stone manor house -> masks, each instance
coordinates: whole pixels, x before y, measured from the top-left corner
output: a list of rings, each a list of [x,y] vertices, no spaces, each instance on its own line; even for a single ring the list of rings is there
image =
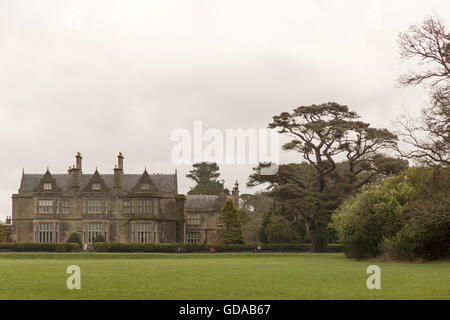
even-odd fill
[[[97,169],[93,174],[84,174],[82,168],[82,156],[77,152],[75,165],[71,166],[66,174],[53,174],[48,170],[43,174],[33,174],[23,173],[18,193],[12,195],[12,229],[11,242],[65,242],[69,235],[74,232],[79,233],[84,244],[90,244],[98,234],[102,234],[108,242],[139,243],[212,243],[216,242],[217,217],[227,197],[223,195],[183,195],[178,193],[176,169],[174,174],[149,174],[146,169],[142,174],[124,174],[124,158],[121,152],[118,156],[118,163],[113,170],[113,174],[100,174]],[[231,197],[237,206],[239,203],[239,191],[237,181]]]

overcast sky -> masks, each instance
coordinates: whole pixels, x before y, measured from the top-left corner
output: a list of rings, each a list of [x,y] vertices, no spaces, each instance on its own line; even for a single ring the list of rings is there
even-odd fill
[[[11,196],[19,187],[22,168],[29,173],[43,173],[48,165],[52,173],[65,173],[78,151],[84,156],[83,171],[91,174],[97,165],[100,173],[112,173],[118,151],[124,152],[126,173],[141,173],[146,165],[150,172],[172,173],[178,167],[180,193],[188,192],[190,182],[184,177],[190,166],[176,166],[171,160],[171,133],[178,128],[193,129],[193,120],[202,120],[204,129],[265,128],[273,116],[298,106],[333,101],[347,105],[361,115],[363,120],[380,127],[391,127],[391,121],[398,112],[416,113],[422,107],[425,97],[422,88],[397,88],[395,80],[405,67],[398,58],[397,35],[411,24],[420,23],[425,16],[435,11],[450,25],[450,0],[394,1],[261,1],[208,0],[174,1],[46,1],[0,0],[0,220],[11,213]],[[237,178],[241,185],[241,192],[254,192],[244,187],[252,165],[222,165],[222,177],[230,189]],[[297,155],[281,153],[283,162],[300,160]]]

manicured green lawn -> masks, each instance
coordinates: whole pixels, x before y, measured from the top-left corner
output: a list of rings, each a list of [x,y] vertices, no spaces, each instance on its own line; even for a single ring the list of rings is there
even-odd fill
[[[119,254],[109,253],[0,253],[0,299],[450,299],[450,262],[415,263],[370,263],[346,259],[343,254],[326,253],[322,254],[303,253],[293,254],[258,254],[254,253],[218,254],[188,254],[130,253]],[[381,267],[381,290],[369,290],[366,286],[366,267],[375,264]],[[81,290],[67,290],[66,280],[69,275],[65,273],[67,267],[74,264],[81,268]]]

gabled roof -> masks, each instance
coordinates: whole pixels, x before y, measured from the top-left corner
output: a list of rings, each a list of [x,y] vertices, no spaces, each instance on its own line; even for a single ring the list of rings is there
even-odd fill
[[[136,192],[142,191],[141,186],[143,184],[148,184],[149,186],[149,191],[152,192],[158,191],[158,189],[153,182],[152,178],[151,177],[148,173],[146,169],[145,169],[143,173],[139,179],[138,180],[136,184],[131,191]]]
[[[52,186],[53,187],[49,190],[47,191],[53,192],[60,192],[61,190],[58,185],[56,181],[53,177],[48,168],[44,175],[42,175],[41,179],[40,179],[38,184],[35,186],[34,191],[40,192],[44,192],[48,190],[45,190],[43,184],[45,183],[50,183]]]
[[[218,206],[217,200],[218,202],[219,196],[217,195],[186,195],[186,209],[214,209]]]
[[[176,193],[176,178],[175,174],[151,174],[149,175],[159,192]],[[23,173],[22,179],[19,191],[27,192],[32,191],[38,186],[44,174],[29,174]],[[52,174],[52,176],[55,180],[59,188],[63,191],[71,191],[72,178],[70,174]],[[123,174],[123,191],[129,192],[134,188],[143,174]],[[114,174],[100,174],[108,188],[113,188],[114,182]],[[81,191],[87,186],[93,175],[91,174],[81,174]]]
[[[87,192],[94,191],[92,188],[92,184],[97,183],[101,184],[100,185],[100,189],[97,191],[104,192],[108,192],[112,189],[111,188],[107,186],[102,176],[98,171],[97,168],[96,170],[82,190]]]

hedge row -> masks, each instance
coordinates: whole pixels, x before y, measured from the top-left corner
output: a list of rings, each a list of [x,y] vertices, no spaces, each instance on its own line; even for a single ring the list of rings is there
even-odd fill
[[[93,247],[96,252],[153,252],[172,253],[183,252],[187,253],[202,252],[209,252],[212,247],[217,252],[253,252],[257,249],[258,245],[220,245],[198,244],[181,244],[177,243],[167,244],[140,244],[112,243],[98,242],[93,244]],[[78,243],[0,243],[0,251],[29,252],[63,252],[80,251]],[[311,251],[311,244],[262,244],[261,248],[263,252],[307,252]],[[343,252],[342,245],[329,245],[324,252]]]
[[[7,251],[22,252],[56,252],[54,251],[63,252],[63,247],[67,252],[74,251],[79,251],[80,249],[78,243],[0,243],[0,250],[4,251],[9,250]]]
[[[214,248],[215,252],[253,252],[257,249],[258,245],[221,245],[199,244],[181,244],[177,243],[171,244],[137,244],[115,243],[95,243],[93,246],[95,251],[100,252],[155,252],[172,253],[183,252],[187,253],[192,252],[209,252],[211,248]],[[311,244],[265,244],[260,246],[263,252],[307,252],[311,251]],[[324,252],[342,252],[343,249],[342,245],[329,245]]]

